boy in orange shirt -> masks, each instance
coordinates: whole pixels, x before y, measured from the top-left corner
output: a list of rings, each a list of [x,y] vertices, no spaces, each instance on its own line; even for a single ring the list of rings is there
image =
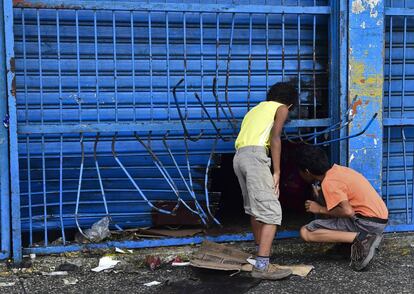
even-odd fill
[[[319,215],[324,215],[330,218],[317,219],[302,227],[300,231],[302,239],[308,242],[328,242],[351,243],[351,267],[355,270],[361,270],[367,266],[372,259],[382,239],[382,234],[388,221],[388,211],[384,202],[366,178],[359,173],[349,168],[337,165],[330,166],[327,155],[322,149],[312,146],[303,146],[297,156],[298,164],[302,178],[309,183],[321,182],[321,187],[326,205],[322,205],[315,201],[308,200],[305,204],[306,211]]]

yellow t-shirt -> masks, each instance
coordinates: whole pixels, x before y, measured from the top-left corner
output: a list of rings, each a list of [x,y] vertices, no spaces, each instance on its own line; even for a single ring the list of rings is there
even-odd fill
[[[348,200],[356,213],[359,213],[367,217],[375,217],[383,219],[388,219],[388,211],[386,206],[382,199],[364,176],[357,172],[349,168],[337,165],[335,165],[327,172],[322,184],[322,189],[328,210],[331,210],[344,200]]]
[[[277,102],[271,101],[265,101],[260,103],[249,111],[245,116],[242,122],[241,129],[235,143],[235,148],[238,149],[247,146],[263,146],[267,148],[270,146],[270,134],[273,127],[274,122],[276,113],[279,107],[283,106],[283,104]]]

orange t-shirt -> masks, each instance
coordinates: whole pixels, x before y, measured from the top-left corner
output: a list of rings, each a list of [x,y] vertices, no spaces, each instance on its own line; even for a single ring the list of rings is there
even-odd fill
[[[374,217],[384,219],[388,219],[388,211],[384,202],[366,178],[359,173],[349,168],[337,165],[335,165],[330,169],[328,170],[322,183],[322,189],[327,207],[328,210],[331,210],[344,200],[348,200],[355,212],[368,217]]]

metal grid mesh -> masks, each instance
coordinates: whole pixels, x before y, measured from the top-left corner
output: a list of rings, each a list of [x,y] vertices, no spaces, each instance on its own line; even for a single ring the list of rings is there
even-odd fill
[[[414,55],[413,46],[414,18],[410,16],[403,16],[395,15],[395,11],[388,11],[389,15],[386,19],[386,50],[383,117],[384,117],[384,136],[383,189],[384,197],[389,208],[394,222],[407,224],[414,223],[414,184],[413,186],[414,129],[411,122],[414,117],[414,95],[412,66]],[[399,8],[413,8],[412,4],[401,1],[389,1],[390,7]]]
[[[199,201],[205,201],[204,194],[207,163],[217,135],[208,116],[221,128],[221,133],[231,139],[231,121],[240,121],[246,111],[264,98],[267,87],[276,82],[293,78],[298,83],[301,94],[301,104],[294,118],[327,118],[328,49],[327,38],[328,15],[324,12],[317,15],[301,14],[163,12],[39,9],[15,8],[16,67],[22,218],[23,230],[29,231],[29,244],[33,244],[33,231],[44,230],[43,243],[49,244],[48,230],[61,230],[64,243],[66,229],[75,227],[75,214],[79,217],[82,226],[88,226],[98,219],[110,213],[114,221],[127,227],[151,225],[151,216],[155,213],[141,197],[114,158],[112,142],[116,142],[115,150],[131,176],[151,201],[172,201],[176,198],[169,184],[164,180],[149,153],[133,136],[137,134],[148,143],[168,171],[183,199],[188,201],[192,199],[161,139],[168,133],[168,143],[186,180],[192,177],[195,194]],[[184,77],[184,81],[177,90],[177,98],[192,136],[202,134],[200,142],[190,142],[186,152],[179,116],[171,90]],[[217,152],[233,152],[233,144],[232,140],[217,145]],[[190,156],[190,170],[186,169],[186,153]],[[193,96],[194,92],[199,93],[202,104]]]

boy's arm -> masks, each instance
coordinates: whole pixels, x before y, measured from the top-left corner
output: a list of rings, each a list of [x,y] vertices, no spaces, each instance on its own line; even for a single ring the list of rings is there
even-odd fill
[[[281,136],[283,127],[288,116],[289,111],[287,106],[283,105],[283,106],[279,107],[275,115],[275,119],[272,131],[271,142],[271,154],[273,165],[273,178],[275,186],[275,191],[277,195],[279,190],[280,166],[281,142]]]
[[[305,202],[305,207],[307,212],[310,212],[316,214],[321,214],[330,216],[335,217],[352,217],[355,213],[352,207],[347,200],[342,201],[336,206],[330,210],[327,209],[327,207],[321,205],[314,201],[309,200]]]

